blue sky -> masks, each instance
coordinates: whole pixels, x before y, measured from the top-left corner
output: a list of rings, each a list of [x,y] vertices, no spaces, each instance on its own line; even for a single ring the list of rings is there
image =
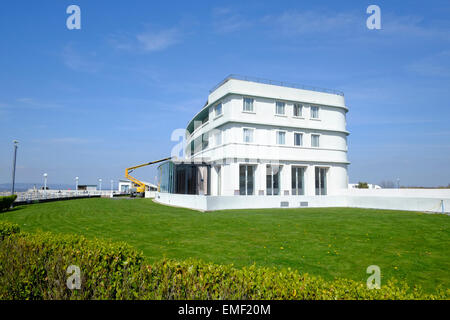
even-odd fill
[[[75,175],[80,177],[80,184],[122,178],[125,167],[168,156],[174,143],[169,140],[172,130],[184,127],[205,102],[209,89],[229,74],[234,73],[342,90],[350,110],[347,118],[349,137],[350,182],[365,181],[373,183],[400,178],[401,185],[437,186],[450,184],[450,3],[446,1],[226,1],[112,1],[56,0],[35,1],[2,1],[0,16],[0,183],[11,181],[12,139],[20,140],[16,182],[41,182],[43,172],[49,173],[49,183],[73,183]],[[380,6],[382,30],[368,30],[366,9],[371,3]],[[66,9],[71,3],[81,7],[81,30],[68,30]],[[154,181],[154,168],[144,168],[135,174],[145,180]]]

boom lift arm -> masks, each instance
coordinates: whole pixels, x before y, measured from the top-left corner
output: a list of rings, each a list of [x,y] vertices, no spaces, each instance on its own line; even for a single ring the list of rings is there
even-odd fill
[[[137,185],[138,185],[137,189],[137,193],[144,193],[145,191],[145,184],[137,179],[131,176],[130,173],[134,171],[135,169],[154,164],[172,159],[172,157],[167,157],[169,158],[166,158],[154,161],[139,165],[131,167],[125,169],[125,177]]]

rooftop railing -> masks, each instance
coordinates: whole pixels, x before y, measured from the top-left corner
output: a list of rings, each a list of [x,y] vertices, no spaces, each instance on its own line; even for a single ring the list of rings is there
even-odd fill
[[[334,94],[344,96],[344,92],[336,90],[317,87],[297,84],[281,81],[271,80],[262,78],[252,77],[234,74],[231,74],[211,89],[210,92],[211,93],[225,83],[231,79],[253,82],[272,85],[280,86],[299,89],[307,90],[326,93]]]

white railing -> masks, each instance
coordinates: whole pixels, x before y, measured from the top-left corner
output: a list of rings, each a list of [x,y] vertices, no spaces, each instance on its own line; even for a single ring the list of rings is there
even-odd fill
[[[341,91],[330,89],[323,88],[312,86],[297,84],[283,81],[279,81],[273,80],[254,77],[247,76],[235,74],[231,74],[211,89],[210,92],[211,93],[221,86],[223,84],[229,80],[232,79],[247,81],[273,85],[294,88],[307,90],[319,92],[328,93],[344,96],[344,93]]]
[[[24,192],[16,192],[17,197],[16,202],[43,200],[52,199],[73,198],[93,196],[111,196],[111,190],[101,190],[103,191],[95,190],[84,191],[80,190],[78,191],[72,190],[31,190]],[[8,196],[12,193],[8,192],[0,192],[0,196]],[[113,195],[121,194],[118,191],[113,191]]]

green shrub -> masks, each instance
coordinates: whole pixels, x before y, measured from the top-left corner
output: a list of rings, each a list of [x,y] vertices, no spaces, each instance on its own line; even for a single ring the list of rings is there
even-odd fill
[[[435,294],[426,294],[419,288],[410,288],[407,284],[393,280],[386,283],[380,289],[368,290],[365,283],[344,279],[329,281],[293,270],[250,266],[239,269],[229,265],[218,265],[190,259],[185,261],[162,260],[151,265],[146,265],[142,254],[126,244],[95,240],[89,240],[81,236],[69,235],[57,235],[39,232],[35,234],[19,233],[16,225],[2,223],[0,228],[3,239],[0,243],[0,299],[190,299],[372,299],[450,299],[450,290],[438,289]],[[81,289],[68,290],[66,283],[69,276],[66,272],[68,265],[78,265],[81,270]]]
[[[125,243],[114,243],[98,240],[89,240],[82,236],[68,235],[58,235],[40,232],[35,234],[17,233],[4,238],[0,243],[0,299],[131,299],[136,297],[138,282],[136,278],[140,273],[143,261],[143,255]],[[66,282],[69,276],[66,272],[69,265],[79,266],[81,270],[81,290],[71,290],[67,288]]]
[[[369,187],[367,182],[358,182],[357,188],[364,189],[368,189]]]
[[[17,199],[17,195],[13,194],[15,195],[5,196],[0,196],[0,212],[3,211],[5,211],[11,208],[11,206],[16,199]]]
[[[15,233],[19,233],[20,231],[19,225],[5,221],[0,221],[0,241],[1,241],[6,237],[11,235]]]
[[[300,273],[296,270],[269,268],[252,266],[239,269],[229,266],[218,265],[191,260],[181,262],[165,260],[147,267],[147,276],[144,281],[146,288],[143,298],[150,299],[225,299],[292,300],[304,299],[309,300],[368,299],[449,299],[450,291],[439,290],[434,294],[426,294],[419,288],[410,288],[407,284],[393,280],[389,281],[379,289],[369,290],[364,283],[346,279],[337,279],[333,281],[327,281],[322,278]]]

